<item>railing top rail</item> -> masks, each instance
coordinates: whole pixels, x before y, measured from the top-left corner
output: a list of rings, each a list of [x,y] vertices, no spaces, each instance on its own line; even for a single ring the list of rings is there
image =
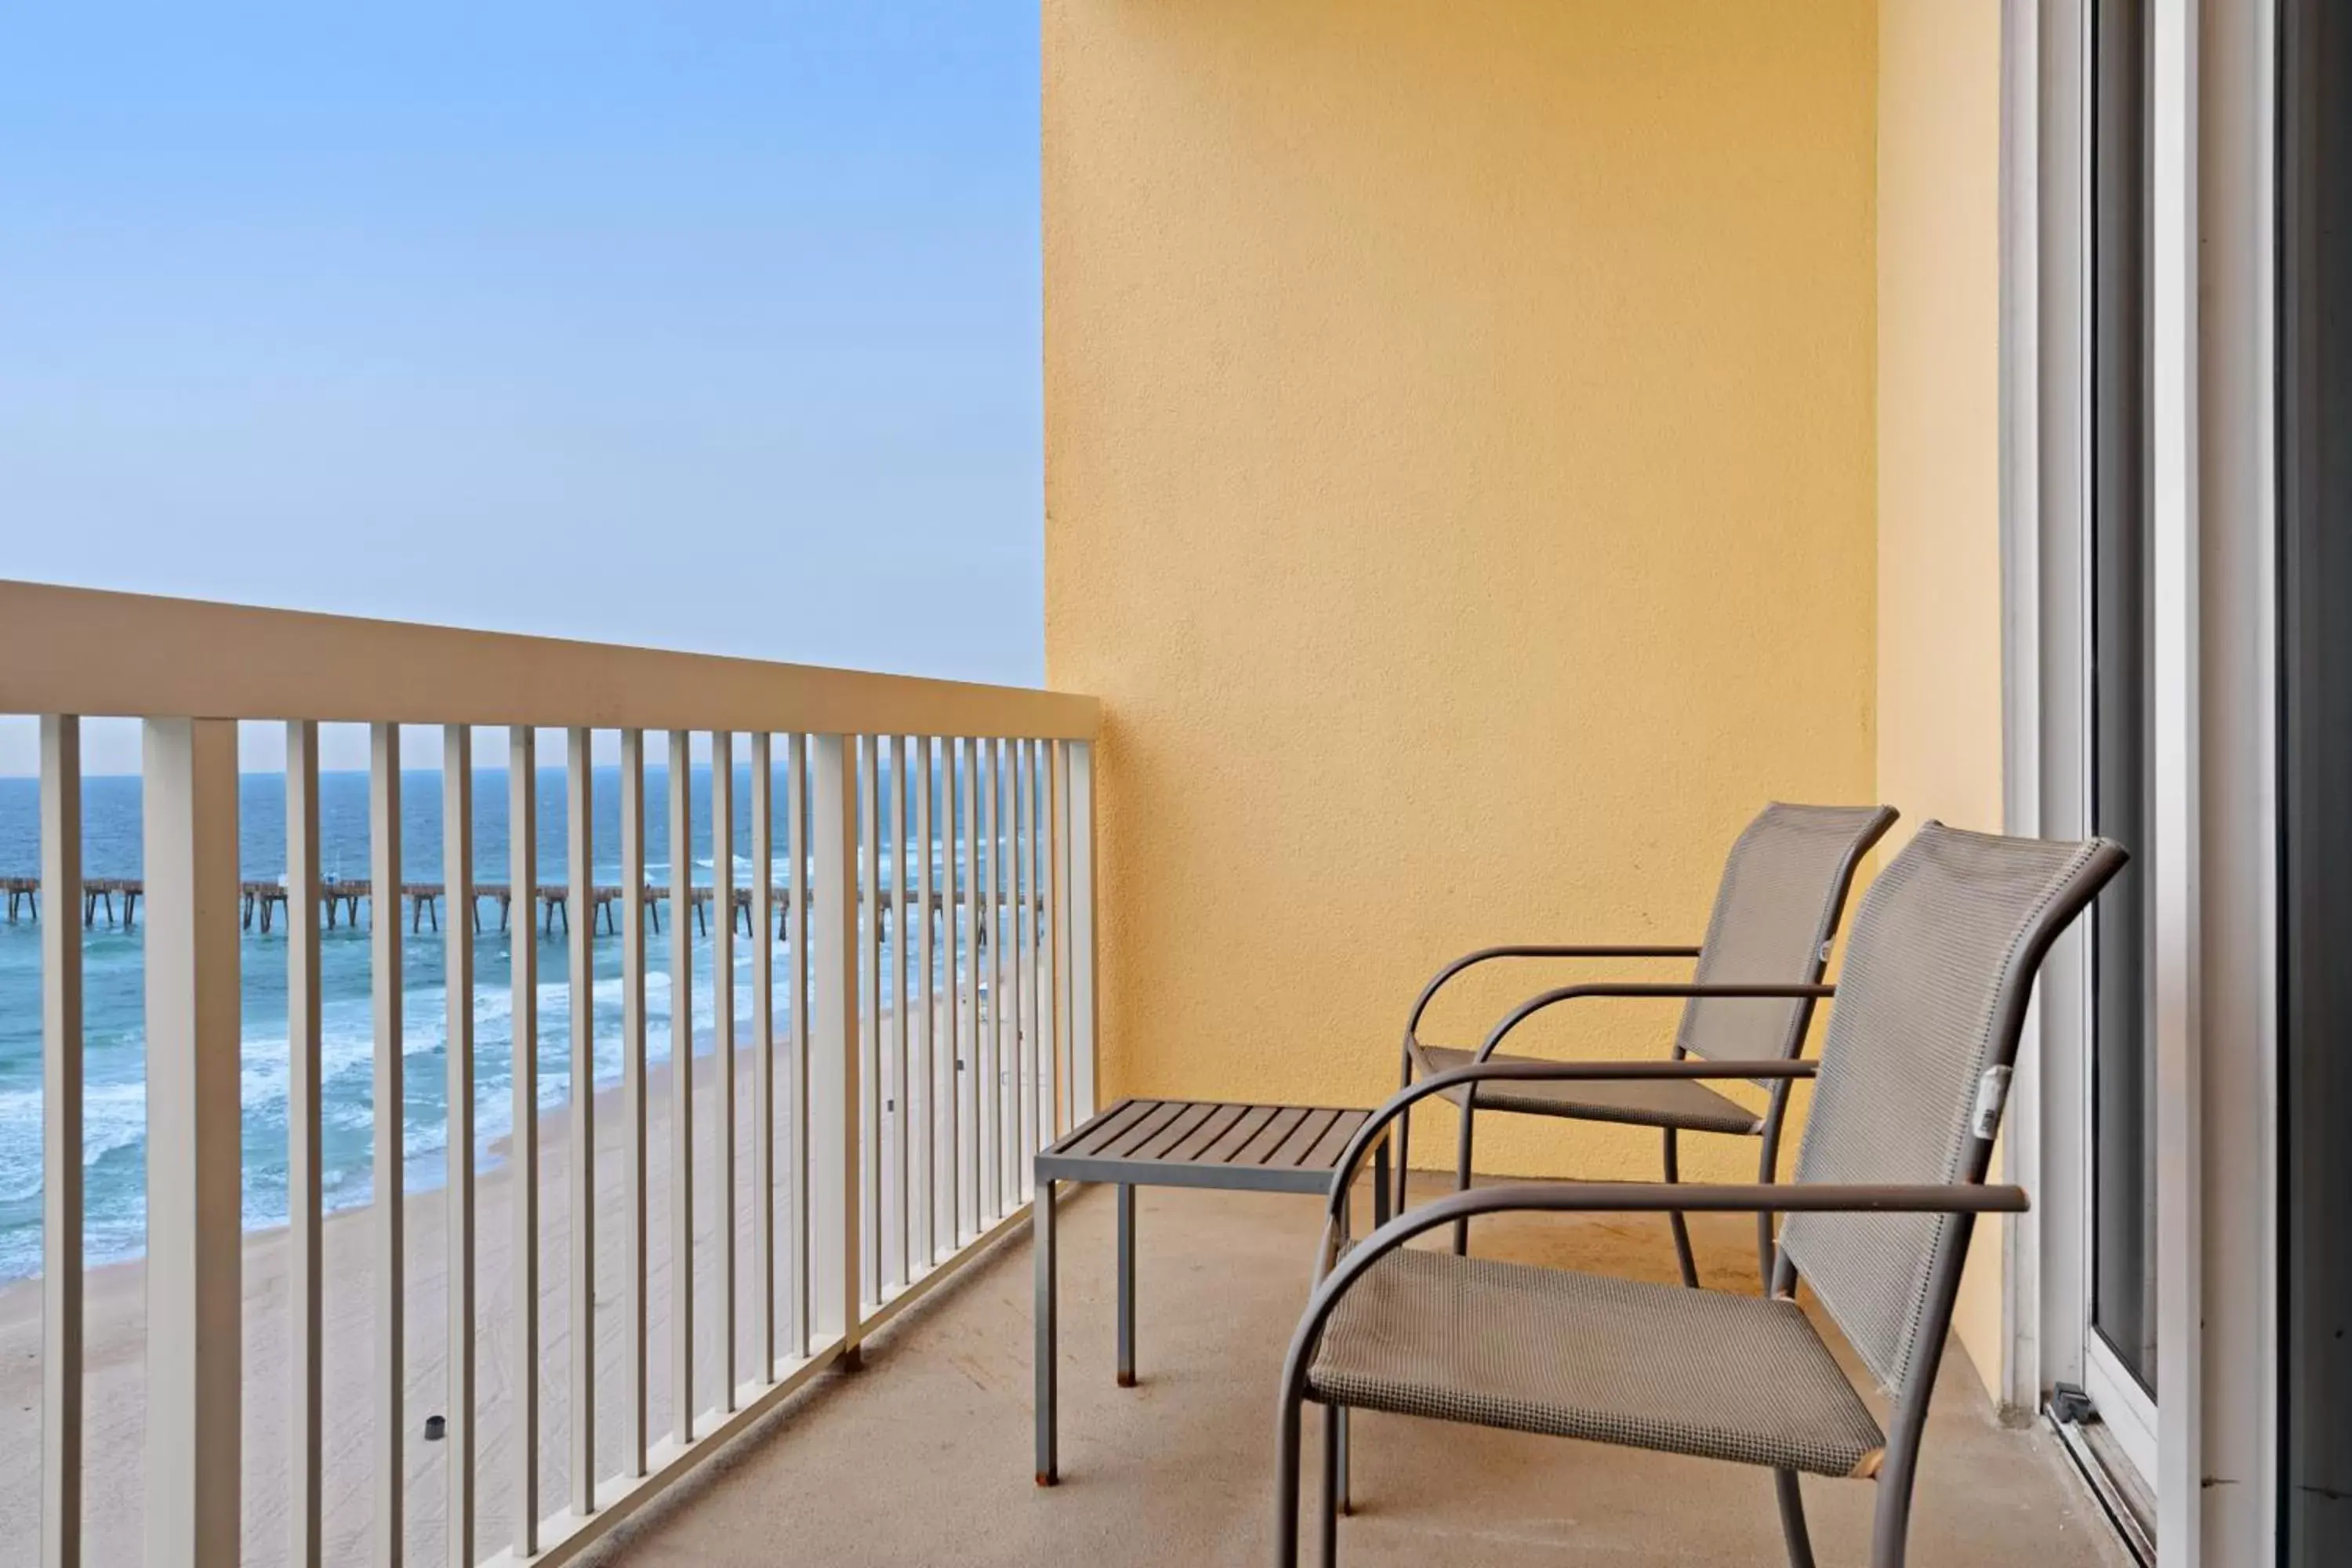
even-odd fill
[[[0,580],[0,712],[224,719],[848,733],[864,732],[1095,739],[1100,720],[1096,698],[1069,693]]]

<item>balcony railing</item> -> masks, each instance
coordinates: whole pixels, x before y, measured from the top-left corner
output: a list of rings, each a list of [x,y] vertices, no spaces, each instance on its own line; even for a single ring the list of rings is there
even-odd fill
[[[397,895],[368,924],[373,1123],[369,1230],[371,1496],[364,1542],[330,1541],[324,1513],[321,968],[320,725],[367,725],[368,888],[415,890],[402,857],[401,726],[439,726],[446,1047],[445,1500],[448,1562],[557,1563],[578,1552],[824,1368],[856,1360],[861,1338],[1002,1234],[1026,1210],[1032,1152],[1094,1109],[1093,701],[1091,698],[0,582],[0,713],[38,716],[43,1149],[42,1561],[66,1568],[84,1559],[84,931],[82,718],[140,720],[147,1199],[144,1536],[150,1563],[236,1563],[256,1478],[242,1446],[250,1403],[289,1401],[286,1561],[401,1560],[413,1464],[404,1205],[404,926]],[[240,870],[239,724],[284,729],[288,1386],[261,1386],[244,1366],[240,1063],[249,879]],[[477,1296],[475,1040],[474,728],[506,731],[512,1008],[511,1309],[493,1323]],[[562,1206],[570,1218],[563,1279],[541,1288],[539,1123],[539,730],[562,731],[570,1050]],[[647,881],[648,743],[664,758],[671,883],[690,888],[694,735],[708,736],[711,909],[748,906],[750,1009],[739,1017],[733,920],[708,951],[712,1058],[690,1069],[696,953],[687,904],[674,904],[666,933],[647,929]],[[601,1271],[592,1229],[614,1194],[595,1135],[599,899],[620,926],[619,1268]],[[509,1361],[499,1541],[477,1540],[477,1431],[486,1402],[474,1347],[493,1341]],[[596,882],[598,736],[617,731],[619,889]],[[674,1021],[667,1082],[647,1071],[647,983],[664,944]],[[562,1390],[541,1388],[542,1293],[565,1301],[570,1344]],[[544,1494],[540,1421],[558,1392],[570,1452],[562,1497]],[[620,1304],[616,1387],[591,1331],[600,1293]],[[668,1169],[648,1170],[648,1102],[667,1094]],[[653,1430],[647,1365],[667,1357],[668,1430]],[[752,875],[739,895],[731,846],[748,813]],[[753,788],[737,799],[737,738],[745,738]],[[667,1286],[667,1344],[654,1343],[656,1287]],[[695,1188],[720,1215],[698,1244]],[[718,1112],[695,1120],[698,1075]],[[653,1273],[666,1218],[667,1279]]]

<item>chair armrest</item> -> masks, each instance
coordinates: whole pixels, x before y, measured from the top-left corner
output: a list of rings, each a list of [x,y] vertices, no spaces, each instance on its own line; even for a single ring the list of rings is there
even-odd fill
[[[1350,1139],[1335,1168],[1330,1213],[1334,1221],[1344,1219],[1349,1192],[1363,1160],[1387,1125],[1406,1111],[1415,1101],[1458,1086],[1493,1080],[1616,1081],[1633,1079],[1810,1079],[1817,1075],[1819,1063],[1811,1058],[1777,1058],[1749,1061],[1712,1061],[1702,1058],[1677,1059],[1478,1062],[1433,1075],[1402,1089],[1370,1114]]]
[[[1507,1035],[1532,1015],[1562,1002],[1596,997],[1621,998],[1712,997],[1761,999],[1816,999],[1834,997],[1835,986],[1821,984],[1664,983],[1658,984],[1596,983],[1559,988],[1538,994],[1519,1005],[1491,1032],[1474,1059],[1483,1063],[1491,1058]]]
[[[1404,1033],[1408,1048],[1415,1043],[1416,1032],[1426,1009],[1437,993],[1456,975],[1477,964],[1501,959],[1587,959],[1608,958],[1643,959],[1696,959],[1702,951],[1698,946],[1622,944],[1506,944],[1479,949],[1464,955],[1441,968],[1420,993],[1411,1011]]]

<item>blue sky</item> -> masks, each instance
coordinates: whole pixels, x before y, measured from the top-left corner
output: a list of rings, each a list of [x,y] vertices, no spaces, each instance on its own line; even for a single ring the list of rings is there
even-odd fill
[[[19,7],[0,49],[0,575],[993,680],[1034,682],[1043,676],[1036,12],[1034,3],[677,4],[121,5]],[[30,763],[29,731],[0,733],[0,772]]]

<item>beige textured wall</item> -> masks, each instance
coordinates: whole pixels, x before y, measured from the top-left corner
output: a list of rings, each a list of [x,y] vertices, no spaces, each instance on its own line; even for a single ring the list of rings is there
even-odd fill
[[[1999,248],[2000,7],[1995,0],[1882,0],[1879,16],[1877,479],[1878,500],[1877,779],[1880,794],[1906,812],[1887,850],[1929,817],[1975,829],[2002,826],[2000,572],[1999,540]],[[1980,1226],[1956,1326],[1980,1373],[1997,1388],[2002,1350],[1999,1224]]]
[[[1101,789],[1103,1065],[1109,1090],[1369,1103],[1393,1086],[1402,1015],[1429,970],[1463,948],[1508,939],[1696,940],[1726,845],[1764,799],[1875,799],[1874,310],[1875,0],[1523,0],[1448,7],[1416,0],[1044,0],[1047,655],[1052,683],[1106,699]],[[1655,1173],[1656,1137],[1496,1120],[1480,1142],[1487,1170]],[[1621,1004],[1559,1020],[1549,1048],[1601,1054],[1654,1048],[1672,1026],[1667,1007]],[[1436,1031],[1465,1036],[1539,977],[1522,973],[1464,993]],[[1696,1157],[1696,1172],[1751,1170],[1750,1143]]]

